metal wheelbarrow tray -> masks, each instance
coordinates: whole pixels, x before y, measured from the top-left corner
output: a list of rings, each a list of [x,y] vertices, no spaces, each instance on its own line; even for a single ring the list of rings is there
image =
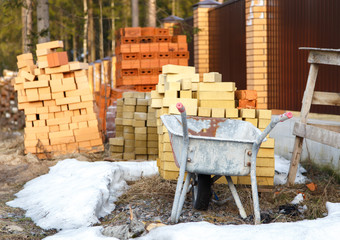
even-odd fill
[[[193,195],[200,192],[206,195],[204,201],[209,201],[210,197],[209,193],[210,187],[208,181],[210,181],[210,175],[225,176],[228,182],[229,187],[239,210],[242,218],[247,217],[243,207],[231,178],[231,176],[244,176],[250,173],[251,177],[253,200],[254,206],[255,224],[260,223],[260,214],[257,189],[256,176],[256,156],[262,142],[271,130],[279,121],[283,121],[292,117],[291,113],[284,114],[273,120],[263,132],[258,129],[248,122],[238,120],[219,118],[193,117],[186,117],[185,107],[179,102],[177,106],[182,115],[162,115],[161,119],[168,131],[176,165],[180,168],[179,177],[177,183],[176,192],[171,215],[171,222],[178,222],[188,188],[191,180],[198,183],[198,189],[193,189]],[[183,186],[184,174],[186,171],[188,173]],[[194,207],[202,205],[194,202]],[[200,181],[202,187],[206,188],[200,190]],[[197,195],[192,199],[203,196]]]

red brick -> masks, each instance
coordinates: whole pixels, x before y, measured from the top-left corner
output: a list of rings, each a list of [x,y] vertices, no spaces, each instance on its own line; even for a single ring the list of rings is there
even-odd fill
[[[187,51],[183,51],[185,52],[174,52],[173,55],[174,58],[180,58],[189,59],[189,52]]]
[[[149,52],[150,50],[150,44],[141,44],[140,47],[140,51],[143,52]]]
[[[139,54],[137,53],[123,53],[122,56],[123,60],[138,60],[139,58]]]
[[[154,36],[155,34],[155,28],[153,27],[145,27],[141,29],[141,35],[144,36]]]
[[[173,36],[172,41],[172,42],[177,43],[187,43],[187,39],[186,35],[176,35],[178,36]]]
[[[178,51],[187,51],[188,49],[187,43],[178,43]]]
[[[158,36],[168,36],[169,34],[169,29],[161,28],[155,28],[155,35]]]
[[[140,53],[140,58],[143,59],[152,59],[156,58],[156,54],[151,52],[144,52]]]
[[[163,43],[159,43],[159,52],[168,52],[169,50],[169,43],[167,43],[161,42]]]
[[[249,108],[251,109],[256,108],[257,104],[257,100],[250,100],[242,99],[237,101],[238,103],[238,108]]]
[[[123,31],[123,35],[126,37],[138,37],[142,35],[142,31],[141,27],[126,27],[128,28],[124,28]]]
[[[235,98],[238,99],[255,100],[257,99],[257,91],[255,90],[237,90],[235,93]]]
[[[149,44],[150,48],[150,52],[158,52],[159,50],[159,43],[151,43]]]
[[[138,38],[136,37],[121,37],[121,43],[124,44],[134,44],[138,42]]]
[[[130,53],[131,51],[131,44],[122,44],[116,48],[119,48],[121,52],[122,53]]]

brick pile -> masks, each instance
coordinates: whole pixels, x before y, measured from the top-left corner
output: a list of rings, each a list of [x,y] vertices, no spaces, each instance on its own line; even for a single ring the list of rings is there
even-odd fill
[[[33,57],[31,53],[24,54],[17,56],[19,72],[16,78],[14,87],[18,94],[18,108],[24,110],[26,120],[25,135],[25,152],[35,153],[39,158],[49,158],[55,155],[76,152],[94,152],[103,150],[102,136],[98,129],[98,123],[96,115],[94,111],[93,96],[90,90],[87,75],[88,64],[77,62],[68,62],[67,52],[56,52],[63,48],[63,41],[54,41],[45,43],[37,44],[37,52],[36,50],[38,68],[33,61]]]
[[[244,108],[250,108],[254,109],[257,108],[257,91],[255,90],[237,90],[235,94],[235,97],[237,105],[239,109]]]
[[[159,154],[157,162],[161,176],[166,179],[177,179],[179,170],[175,164],[169,137],[167,130],[160,119],[160,116],[164,114],[180,114],[175,106],[179,101],[184,105],[189,116],[211,117],[235,119],[248,121],[263,130],[270,123],[271,114],[271,110],[249,109],[240,109],[236,108],[235,96],[237,91],[234,82],[222,82],[222,75],[215,72],[207,73],[203,74],[203,82],[199,82],[199,76],[195,72],[195,68],[170,65],[163,66],[163,73],[159,77],[159,82],[155,91],[151,92],[152,103],[151,106],[156,109],[157,125],[157,130],[159,142]],[[274,167],[274,140],[269,138],[267,142],[263,143],[258,154],[257,168],[258,182],[259,185],[273,185]],[[241,177],[233,177],[234,183],[243,184],[250,184],[250,180],[249,176],[243,176]]]
[[[5,127],[14,130],[23,128],[24,124],[24,115],[22,111],[18,111],[16,92],[11,82],[12,82],[17,73],[6,70],[4,70],[4,76],[0,78],[0,128]]]
[[[150,105],[150,93],[138,92],[123,92],[123,98],[117,100],[117,110],[115,122],[116,126],[116,138],[109,138],[111,158],[119,160],[126,160],[143,159],[156,160],[158,152],[158,140],[155,110]]]
[[[143,91],[143,88],[147,87],[148,91],[154,90],[155,85],[158,83],[158,76],[162,71],[161,67],[167,64],[171,64],[187,66],[189,57],[186,36],[184,35],[171,36],[168,29],[148,27],[143,28],[137,27],[131,28],[122,28],[119,33],[116,50],[116,83],[117,87],[131,85],[136,86],[136,91]]]

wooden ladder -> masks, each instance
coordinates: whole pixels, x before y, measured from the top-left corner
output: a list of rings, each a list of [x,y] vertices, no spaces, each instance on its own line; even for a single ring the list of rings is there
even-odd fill
[[[324,144],[340,149],[340,127],[332,126],[307,124],[307,118],[310,110],[311,104],[325,105],[340,106],[340,93],[314,91],[319,67],[322,64],[340,66],[340,49],[331,49],[309,48],[300,48],[300,49],[309,51],[308,63],[311,63],[307,83],[302,102],[302,106],[300,116],[300,122],[296,122],[293,129],[293,133],[296,137],[295,139],[294,148],[291,160],[287,183],[289,185],[293,185],[295,181],[298,166],[301,156],[303,140],[305,138]]]

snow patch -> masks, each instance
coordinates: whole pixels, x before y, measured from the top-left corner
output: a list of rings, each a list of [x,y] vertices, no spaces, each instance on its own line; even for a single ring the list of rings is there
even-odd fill
[[[91,162],[79,161],[75,159],[66,159],[59,162],[54,166],[50,168],[50,172],[26,183],[23,190],[15,194],[18,198],[6,204],[12,207],[18,207],[27,211],[25,215],[30,218],[40,227],[44,229],[74,229],[92,225],[99,222],[99,218],[103,217],[113,211],[115,207],[114,203],[124,192],[128,187],[126,181],[136,180],[142,176],[149,176],[159,174],[155,162],[122,163],[100,162]]]
[[[52,236],[50,236],[43,239],[46,240],[100,240],[104,239],[109,240],[107,239],[114,240],[118,240],[117,238],[107,237],[102,235],[102,233],[103,227],[99,226],[95,227],[85,227],[73,230],[64,230]]]
[[[290,161],[278,155],[275,155],[275,169],[274,184],[277,185],[281,185],[286,184],[287,179],[289,171],[290,163]],[[298,184],[303,184],[307,182],[308,180],[308,178],[302,174],[308,172],[299,164],[296,176],[295,183]]]
[[[152,230],[151,230],[149,234],[137,239],[142,240],[176,240],[180,239],[193,240],[218,239],[229,239],[246,240],[250,239],[255,240],[271,239],[275,238],[275,240],[310,240],[321,239],[334,240],[339,239],[340,231],[340,203],[331,203],[327,202],[326,206],[329,212],[327,217],[314,220],[305,220],[297,222],[264,224],[260,225],[233,225],[217,226],[206,222],[190,223],[184,223],[171,226],[166,226]]]

